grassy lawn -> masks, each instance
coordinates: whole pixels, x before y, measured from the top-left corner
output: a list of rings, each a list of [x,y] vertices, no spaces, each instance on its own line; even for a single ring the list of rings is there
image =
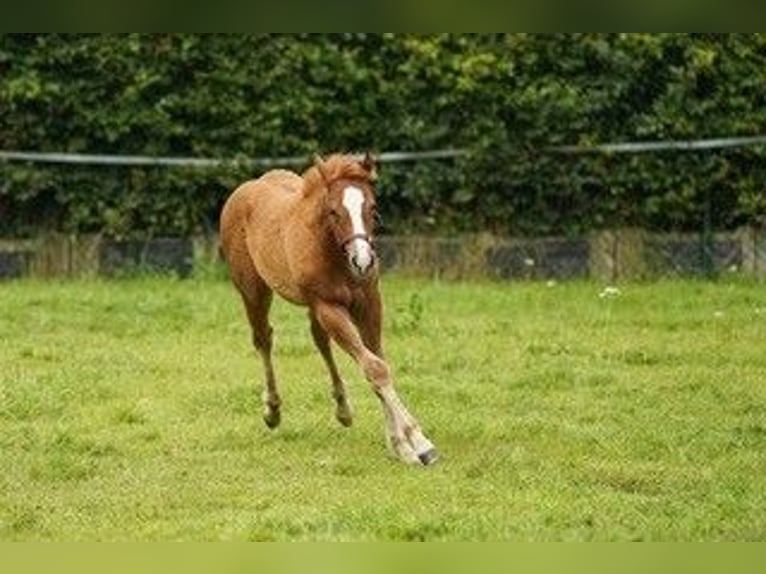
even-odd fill
[[[271,433],[260,420],[261,367],[250,346],[246,320],[232,286],[223,281],[150,278],[64,282],[19,281],[0,284],[0,540],[766,540],[766,287],[734,279],[713,283],[684,281],[621,285],[616,292],[594,283],[446,283],[389,276],[384,278],[386,350],[401,394],[441,452],[440,463],[428,468],[405,466],[386,453],[380,407],[354,364],[338,356],[357,416],[348,430],[335,423],[328,376],[312,344],[304,311],[279,301],[274,306],[275,362],[284,402],[282,427]]]

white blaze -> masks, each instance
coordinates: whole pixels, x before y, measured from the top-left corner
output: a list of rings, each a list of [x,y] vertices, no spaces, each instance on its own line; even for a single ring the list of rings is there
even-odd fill
[[[342,204],[348,212],[351,219],[353,234],[366,236],[367,235],[362,214],[362,210],[365,200],[364,193],[359,188],[352,186],[344,188]],[[349,257],[355,270],[362,274],[368,270],[373,261],[373,255],[369,242],[361,238],[354,238],[349,245]]]

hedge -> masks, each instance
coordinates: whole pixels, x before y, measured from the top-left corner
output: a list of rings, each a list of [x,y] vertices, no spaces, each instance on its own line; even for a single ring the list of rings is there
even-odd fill
[[[484,231],[513,235],[572,234],[608,227],[639,226],[658,230],[725,229],[766,223],[765,149],[759,146],[710,152],[670,152],[636,155],[561,155],[544,151],[550,146],[645,140],[688,139],[766,134],[766,36],[759,34],[692,34],[302,35],[87,35],[11,34],[0,36],[0,149],[224,158],[302,156],[335,150],[410,151],[452,148],[468,150],[464,158],[383,165],[379,190],[387,231],[401,233]],[[218,210],[229,191],[240,181],[259,174],[243,166],[209,169],[86,167],[0,161],[0,235],[26,236],[47,230],[76,233],[97,232],[116,237],[193,234],[215,229]]]

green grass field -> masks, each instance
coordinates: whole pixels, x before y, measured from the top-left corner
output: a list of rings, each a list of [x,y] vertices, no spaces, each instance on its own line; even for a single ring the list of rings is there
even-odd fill
[[[271,433],[260,420],[261,367],[251,348],[245,318],[233,288],[224,281],[151,278],[62,282],[20,281],[0,284],[0,540],[766,540],[766,289],[764,284],[733,279],[713,283],[682,281],[621,285],[617,293],[594,283],[448,283],[385,276],[385,346],[401,394],[441,452],[440,463],[428,468],[404,466],[386,452],[380,407],[353,362],[339,357],[357,416],[349,430],[334,422],[329,380],[311,342],[304,310],[276,301],[273,313],[276,367],[284,402],[282,427]]]

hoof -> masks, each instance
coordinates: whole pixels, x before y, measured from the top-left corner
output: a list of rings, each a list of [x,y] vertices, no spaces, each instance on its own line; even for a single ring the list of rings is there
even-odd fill
[[[279,426],[281,420],[281,416],[279,411],[271,411],[264,414],[263,419],[266,425],[270,429],[274,429]]]
[[[435,448],[432,447],[424,452],[418,454],[418,458],[423,465],[426,466],[430,465],[437,461],[438,457],[438,454]]]
[[[347,428],[352,426],[353,420],[354,419],[350,416],[336,416],[336,418],[341,425]]]
[[[342,426],[347,427],[352,426],[353,418],[353,412],[345,396],[340,399],[336,398],[335,418]]]

